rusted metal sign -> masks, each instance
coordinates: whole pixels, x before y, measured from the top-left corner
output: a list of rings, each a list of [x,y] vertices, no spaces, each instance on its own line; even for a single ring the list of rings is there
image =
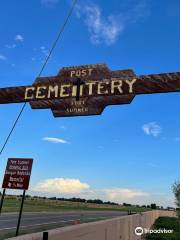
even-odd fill
[[[129,104],[136,95],[143,94],[159,93],[176,92],[180,92],[180,72],[148,75],[136,76],[133,70],[120,70],[112,71],[104,64],[97,64],[93,65],[87,65],[71,67],[66,67],[61,69],[57,76],[37,78],[32,86],[28,86],[5,88],[0,88],[0,104],[7,103],[29,102],[33,109],[45,109],[49,108],[52,110],[54,117],[69,116],[76,116],[101,114],[105,107],[109,105],[124,104]]]
[[[3,181],[2,188],[7,189],[5,188],[12,189],[16,189],[27,190],[29,186],[30,177],[31,175],[31,171],[32,167],[33,159],[23,158],[9,158],[7,164]]]

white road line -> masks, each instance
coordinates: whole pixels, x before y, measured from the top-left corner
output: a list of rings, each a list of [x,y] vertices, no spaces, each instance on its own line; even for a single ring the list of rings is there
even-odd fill
[[[64,217],[63,215],[53,216],[47,216],[37,217],[33,217],[25,218],[27,217],[23,215],[22,218],[23,221],[30,220],[35,220],[47,218],[53,218]],[[83,214],[79,214],[79,216],[77,216],[77,214],[75,215],[67,215],[67,217],[87,217],[85,216],[89,217],[88,216]],[[17,219],[0,219],[0,222],[11,222]],[[112,215],[108,216],[106,217],[112,217],[110,216]],[[92,216],[93,218],[93,213]],[[94,216],[97,217],[99,216]],[[18,216],[17,217],[18,219]]]
[[[60,215],[58,216],[54,216],[50,217],[50,216],[39,217],[35,217],[27,218],[24,216],[22,216],[22,219],[23,221],[28,220],[34,220],[46,218],[52,218],[63,217],[65,217]],[[14,219],[9,219],[1,220],[0,218],[0,222],[4,222],[9,221],[10,222],[16,220]],[[68,215],[68,217],[77,217],[77,215]],[[18,216],[17,217],[18,219]]]
[[[71,220],[65,220],[53,222],[45,223],[36,224],[24,226],[19,227],[21,228],[24,228],[37,226],[46,225],[54,224],[64,222],[70,222],[79,220],[81,219],[75,219]],[[0,231],[14,229],[17,227],[12,227],[10,228],[6,228],[0,229]]]
[[[22,221],[24,221],[28,220],[26,221],[30,220],[34,220],[45,219],[40,217],[38,218],[23,218],[22,216]],[[15,219],[11,219],[5,220],[0,220],[0,222],[13,222],[19,218]],[[47,218],[46,217],[46,219],[47,219]]]
[[[73,221],[82,220],[80,219],[73,219],[71,220],[64,220],[53,222],[44,223],[29,225],[25,226],[21,226],[21,228],[35,227],[38,226],[45,225],[49,225],[59,223],[72,222]],[[12,227],[10,228],[6,228],[0,229],[0,231],[7,230],[16,229],[16,227]],[[99,218],[95,217],[97,218],[86,218],[83,220],[89,220],[96,219],[105,218],[103,217],[97,217]]]

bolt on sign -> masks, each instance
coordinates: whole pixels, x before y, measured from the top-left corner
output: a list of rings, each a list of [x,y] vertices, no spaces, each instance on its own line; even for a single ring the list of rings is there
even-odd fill
[[[4,178],[2,186],[2,188],[6,189],[6,188],[10,189],[14,189],[27,190],[29,186],[29,184],[31,173],[33,161],[33,159],[25,158],[9,158],[7,162]]]
[[[32,109],[51,109],[55,117],[70,116],[96,115],[102,113],[106,106],[110,105],[125,104],[130,104],[136,95],[157,93],[180,92],[180,72],[147,75],[137,76],[132,69],[111,71],[105,64],[95,64],[93,65],[87,65],[62,68],[56,76],[48,77],[38,77],[32,85],[33,86],[27,86],[4,88],[0,88],[0,104],[7,103],[12,103],[29,102]]]

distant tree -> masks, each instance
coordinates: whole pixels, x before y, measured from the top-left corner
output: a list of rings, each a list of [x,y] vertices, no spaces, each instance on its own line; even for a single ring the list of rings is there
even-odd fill
[[[175,197],[175,202],[178,208],[179,206],[180,208],[180,181],[175,181],[175,182],[172,187],[173,192]]]
[[[106,201],[108,202],[104,202],[103,204],[114,205],[120,205],[117,203],[113,203],[115,202]]]
[[[146,208],[146,205],[142,205],[142,208]]]
[[[87,201],[85,199],[77,198],[71,198],[67,200],[70,200],[68,201],[77,202],[83,202],[83,203]]]
[[[129,207],[133,205],[132,204],[124,203],[123,202],[123,206]]]
[[[157,207],[155,203],[152,203],[151,205],[151,209],[157,209]]]
[[[99,204],[103,204],[103,201],[99,199],[95,199],[93,200],[89,199],[88,201],[87,199],[87,203],[92,203]]]
[[[36,196],[33,196],[34,199],[38,199],[40,197]]]
[[[56,197],[50,197],[49,200],[56,200]]]
[[[62,201],[66,201],[66,199],[64,198],[57,198],[57,200]]]

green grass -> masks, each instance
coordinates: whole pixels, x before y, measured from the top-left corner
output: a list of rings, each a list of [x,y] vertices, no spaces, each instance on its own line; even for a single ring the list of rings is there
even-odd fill
[[[85,210],[92,210],[90,211],[96,210],[101,211],[99,210],[113,211],[111,210],[120,211],[126,211],[130,210],[134,212],[141,212],[151,210],[151,209],[144,208],[128,207],[118,206],[108,205],[98,204],[82,203],[78,203],[65,201],[42,199],[34,199],[28,198],[26,199],[25,199],[23,211],[26,212],[51,212],[64,211]],[[4,213],[13,212],[18,212],[20,207],[21,202],[21,198],[17,198],[13,197],[9,198],[10,197],[6,197],[4,201],[2,212]]]
[[[145,239],[148,240],[180,240],[180,218],[164,217],[159,217],[155,222],[153,228],[156,229],[166,229],[173,230],[175,231],[171,234],[147,234]]]

